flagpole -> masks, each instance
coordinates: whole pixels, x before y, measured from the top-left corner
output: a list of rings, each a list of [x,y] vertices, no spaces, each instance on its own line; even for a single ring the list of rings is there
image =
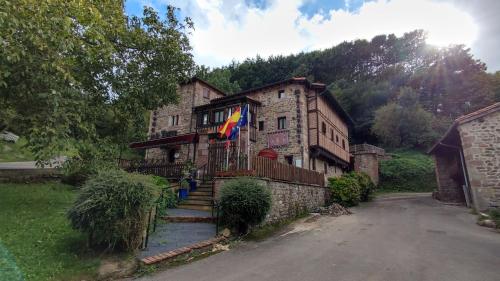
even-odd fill
[[[247,121],[247,170],[249,170],[251,169],[250,164],[250,124],[251,120],[249,119],[250,107],[248,102],[247,105]]]
[[[230,146],[230,142],[228,139],[227,142],[229,142],[229,144],[224,146],[227,146],[227,150],[226,148],[227,151],[226,162],[226,171],[230,170],[229,169],[229,154]]]
[[[239,126],[238,129],[238,143],[237,160],[237,167],[239,170],[240,166],[239,166],[240,164],[240,157],[241,141],[240,133],[241,131]]]

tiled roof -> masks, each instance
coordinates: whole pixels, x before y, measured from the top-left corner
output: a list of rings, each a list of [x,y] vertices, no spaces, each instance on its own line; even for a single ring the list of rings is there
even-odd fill
[[[457,126],[461,125],[468,122],[472,121],[490,114],[496,112],[500,110],[500,101],[491,105],[470,113],[459,117],[456,119],[444,135],[429,149],[428,153],[431,154],[435,151],[435,149],[439,147],[450,134],[456,130]]]

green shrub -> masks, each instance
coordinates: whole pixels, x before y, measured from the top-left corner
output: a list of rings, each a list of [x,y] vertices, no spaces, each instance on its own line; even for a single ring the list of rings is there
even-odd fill
[[[329,188],[331,192],[331,200],[334,202],[348,207],[358,205],[360,201],[361,195],[361,188],[357,178],[351,175],[347,174],[337,178],[329,178],[328,180]]]
[[[239,178],[228,181],[224,184],[221,191],[220,205],[224,222],[228,224],[231,227],[237,228],[240,233],[246,233],[249,225],[250,226],[258,224],[264,220],[271,206],[271,194],[269,190],[258,183],[255,179],[249,178]]]
[[[387,160],[380,161],[380,178],[379,189],[393,191],[434,191],[437,187],[434,169],[434,161],[430,156],[414,151],[404,151],[390,154],[392,158]]]
[[[361,202],[365,202],[369,200],[371,194],[375,188],[375,186],[371,179],[366,173],[360,172],[351,172],[347,174],[344,176],[351,177],[357,181],[359,185],[360,189],[360,200]]]
[[[177,196],[172,189],[169,182],[165,178],[157,176],[152,176],[153,181],[161,190],[161,195],[157,201],[157,211],[159,216],[163,216],[167,215],[166,209],[171,208],[177,208]]]
[[[159,194],[159,189],[151,177],[138,174],[130,174],[121,170],[105,170],[89,178],[82,187],[81,192],[68,214],[72,227],[89,235],[89,246],[105,247],[111,249],[117,248],[125,250],[134,250],[140,246],[143,233],[146,227],[146,222],[149,211],[154,204]]]

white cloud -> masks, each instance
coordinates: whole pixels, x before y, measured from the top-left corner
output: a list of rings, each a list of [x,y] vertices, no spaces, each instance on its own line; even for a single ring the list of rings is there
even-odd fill
[[[196,63],[217,66],[227,64],[233,60],[242,60],[248,57],[296,53],[302,51],[331,47],[343,41],[358,39],[371,39],[374,35],[393,33],[397,35],[416,29],[423,29],[429,32],[429,43],[440,44],[461,43],[471,46],[477,38],[478,27],[471,16],[448,1],[418,0],[379,0],[364,3],[358,10],[346,9],[331,10],[324,13],[319,12],[311,17],[301,13],[299,8],[303,3],[312,0],[268,0],[264,9],[249,5],[243,0],[170,0],[163,0],[179,7],[195,21],[195,30],[191,37]],[[352,1],[344,0],[347,5]]]

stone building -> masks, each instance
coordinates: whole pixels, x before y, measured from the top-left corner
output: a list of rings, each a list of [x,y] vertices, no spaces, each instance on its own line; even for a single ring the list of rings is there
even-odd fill
[[[350,147],[350,151],[353,157],[353,167],[354,171],[366,173],[371,179],[374,184],[378,186],[379,180],[379,161],[385,158],[385,150],[381,148],[368,144],[357,144]]]
[[[248,104],[250,109],[250,126],[241,130],[240,153],[246,154],[246,141],[250,140],[250,155],[255,155],[265,149],[273,149],[278,155],[278,161],[324,173],[326,177],[338,176],[349,168],[350,160],[348,137],[349,133],[348,126],[352,125],[352,121],[323,83],[312,83],[305,78],[293,78],[231,95],[227,95],[203,80],[195,78],[179,87],[180,102],[175,105],[170,105],[151,112],[149,140],[131,144],[131,148],[146,149],[146,159],[165,159],[172,163],[183,163],[190,159],[198,168],[209,163],[210,146],[226,141],[218,135],[217,130],[238,107],[242,108]]]
[[[478,210],[500,207],[500,102],[458,118],[439,141],[428,152],[433,155],[436,163],[436,174],[438,185],[437,199],[448,202],[464,203]]]

